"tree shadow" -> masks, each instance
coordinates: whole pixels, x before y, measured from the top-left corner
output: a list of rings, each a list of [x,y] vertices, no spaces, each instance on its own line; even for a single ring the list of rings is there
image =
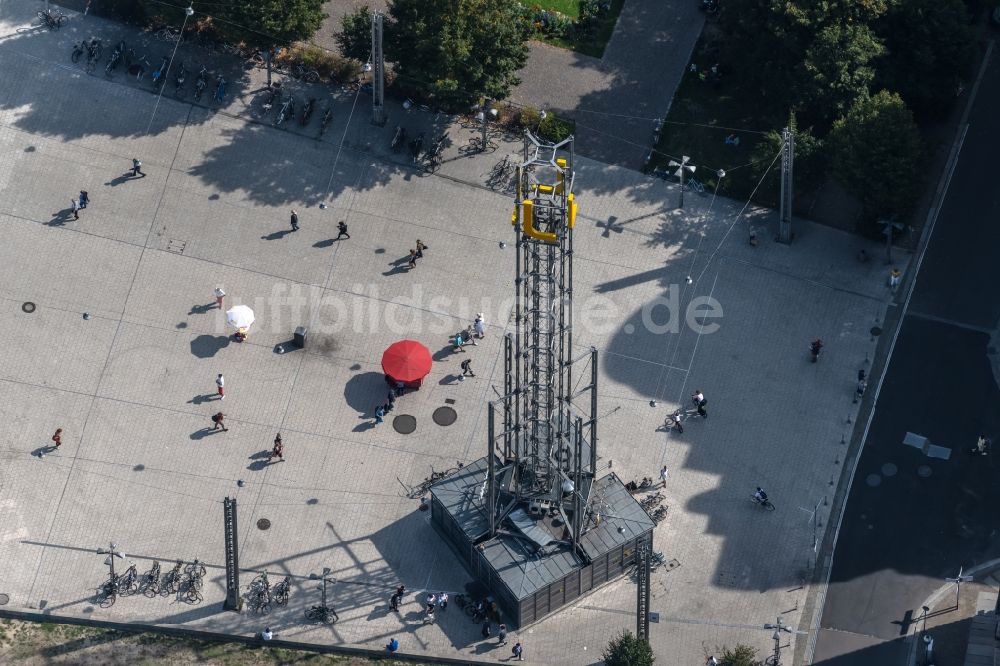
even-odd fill
[[[199,358],[212,358],[220,351],[225,348],[230,344],[231,340],[229,336],[215,336],[204,334],[193,339],[190,344],[192,354]]]

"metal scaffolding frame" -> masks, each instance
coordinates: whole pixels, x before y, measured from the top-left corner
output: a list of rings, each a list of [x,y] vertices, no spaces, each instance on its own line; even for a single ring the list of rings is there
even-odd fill
[[[500,522],[514,509],[524,504],[557,508],[566,517],[572,543],[582,553],[577,542],[589,523],[584,518],[596,469],[597,415],[597,352],[594,348],[572,359],[573,234],[576,212],[574,196],[573,137],[552,145],[525,132],[522,163],[518,168],[515,208],[511,220],[516,232],[516,257],[514,331],[504,338],[504,395],[488,405],[489,455],[487,510],[490,516],[489,537],[495,536]],[[572,386],[574,364],[587,359],[591,365],[587,386],[580,389]],[[580,409],[572,401],[588,393],[591,399]],[[498,410],[501,416],[501,432],[496,431]],[[496,469],[496,454],[502,451],[500,467]]]

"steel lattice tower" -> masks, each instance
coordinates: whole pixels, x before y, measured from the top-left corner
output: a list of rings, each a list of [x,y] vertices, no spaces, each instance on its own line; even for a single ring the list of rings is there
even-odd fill
[[[596,350],[592,349],[572,359],[573,235],[577,207],[573,192],[573,137],[556,144],[544,143],[526,131],[523,147],[523,162],[518,169],[514,211],[511,220],[516,232],[516,257],[514,331],[505,338],[505,390],[502,398],[490,404],[489,417],[491,465],[487,480],[491,535],[501,520],[521,504],[537,510],[554,508],[566,515],[573,543],[587,527],[583,518],[596,467]],[[572,385],[572,365],[583,359],[590,359],[589,381],[577,392]],[[495,410],[502,409],[503,431],[496,435]],[[493,460],[496,449],[502,449],[501,469],[494,469]],[[572,401],[589,393],[590,400],[579,410]]]

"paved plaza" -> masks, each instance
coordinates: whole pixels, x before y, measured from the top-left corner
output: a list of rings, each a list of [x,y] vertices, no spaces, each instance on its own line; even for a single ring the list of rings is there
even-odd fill
[[[451,147],[438,174],[426,175],[387,150],[391,128],[405,114],[394,108],[384,130],[368,124],[367,97],[337,98],[334,124],[323,140],[256,121],[248,108],[256,81],[235,82],[228,105],[215,109],[150,94],[148,86],[86,74],[68,61],[71,42],[95,32],[113,40],[124,29],[91,17],[55,33],[25,30],[36,9],[30,2],[0,13],[0,68],[19,75],[0,78],[0,431],[3,463],[0,467],[0,590],[13,610],[251,636],[268,624],[284,640],[378,650],[396,636],[404,653],[491,663],[511,657],[454,606],[425,626],[419,604],[425,590],[462,592],[470,578],[405,490],[431,473],[486,454],[486,401],[496,398],[502,371],[501,346],[513,300],[512,198],[482,186],[491,166],[514,146],[471,158]],[[587,159],[577,159],[576,190],[580,211],[574,240],[575,347],[600,350],[599,465],[629,481],[669,466],[668,518],[656,528],[655,547],[680,566],[653,574],[651,641],[661,664],[699,664],[722,646],[745,642],[769,653],[772,632],[761,627],[777,618],[802,633],[787,635],[787,659],[814,623],[806,603],[815,539],[822,537],[853,424],[855,375],[876,347],[869,330],[882,316],[887,297],[882,265],[853,260],[862,240],[802,222],[790,247],[772,242],[774,220],[766,210],[737,218],[743,203],[688,193],[679,211],[677,186]],[[532,664],[592,664],[612,635],[635,626],[635,589],[627,578],[610,584],[555,615],[514,633]],[[202,603],[191,606],[172,597],[123,596],[109,609],[95,603],[95,590],[108,573],[96,549],[115,541],[140,570],[199,557],[209,569]],[[239,501],[239,557],[244,587],[258,571],[293,578],[291,601],[265,618],[221,609],[225,594],[222,501],[227,496]],[[373,425],[373,410],[386,397],[380,355],[392,341],[414,338],[431,349],[435,364],[422,389],[401,397],[384,425]],[[308,625],[302,615],[320,596],[308,575],[331,568],[331,599],[341,618],[332,628]],[[211,292],[219,285],[227,292],[225,308],[246,303],[257,313],[247,342],[235,343]],[[663,429],[663,422],[696,388],[705,391],[710,419],[688,418],[683,435]],[[464,354],[452,353],[446,339],[481,312],[486,316],[487,336]],[[766,514],[748,500],[756,484],[766,487],[778,510]],[[437,426],[430,414],[448,402],[459,414],[453,426]],[[410,590],[399,615],[388,611],[388,597],[400,582]],[[400,413],[416,417],[416,432],[401,436],[390,423]],[[287,460],[268,464],[266,452],[280,431]],[[413,271],[404,259],[419,237],[429,248]],[[819,364],[808,363],[808,343],[818,335],[827,344]],[[69,201],[83,188],[92,201],[75,221]],[[690,304],[717,304],[721,318],[697,317]],[[310,330],[304,351],[288,345],[299,325]],[[212,431],[211,414],[224,411],[228,432]],[[217,373],[226,375],[226,401],[215,396]],[[459,378],[463,359],[472,359],[476,377]],[[145,177],[131,178],[131,158],[142,160]],[[64,428],[61,448],[48,450],[56,427]],[[290,210],[297,209],[301,230],[289,229]],[[334,241],[341,219],[352,238]],[[762,243],[746,243],[751,220]]]

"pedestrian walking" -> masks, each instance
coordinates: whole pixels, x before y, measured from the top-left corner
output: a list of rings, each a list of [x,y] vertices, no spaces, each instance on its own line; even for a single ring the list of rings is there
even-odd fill
[[[350,236],[348,232],[348,227],[345,221],[341,220],[338,224],[338,235],[335,240],[340,240],[342,236],[350,240]]]
[[[81,209],[86,208],[89,204],[89,196],[87,191],[81,189],[79,196],[79,203]]]
[[[487,619],[483,622],[481,630],[481,634],[484,639],[488,639],[491,635],[491,624],[489,619]]]
[[[291,231],[295,231],[299,230],[298,216],[296,211],[292,209],[290,216]]]
[[[79,219],[79,214],[80,206],[77,199],[71,199],[71,206],[75,221]]]
[[[384,422],[385,411],[383,406],[380,405],[375,412],[375,425],[380,424]]]
[[[441,609],[443,611],[447,609],[449,597],[446,592],[441,592],[437,595],[438,599],[438,605]]]
[[[394,391],[390,390],[387,395],[387,401],[388,409],[385,411],[387,412],[391,411],[394,407],[396,397]]]
[[[521,642],[516,642],[512,649],[512,654],[516,657],[518,661],[523,661],[523,648]]]
[[[901,271],[897,268],[894,267],[890,272],[889,281],[889,285],[891,289],[894,293],[900,284],[901,280]]]
[[[661,487],[666,488],[667,479],[669,478],[669,472],[667,466],[664,465],[660,471],[659,476],[661,484]]]
[[[220,398],[220,400],[224,400],[225,396],[224,389],[224,377],[222,373],[219,373],[215,382],[217,385],[217,392]]]
[[[408,268],[412,269],[416,267],[417,252],[412,248],[409,252]]]
[[[274,442],[272,451],[269,458],[269,464],[276,456],[280,461],[284,461],[283,454],[283,445],[280,433],[277,433]]]
[[[855,397],[853,402],[856,403],[862,398],[865,392],[867,387],[867,383],[865,379],[861,379],[858,383],[856,389]]]
[[[692,395],[692,400],[697,408],[697,414],[707,419],[707,412],[705,408],[707,405],[707,401],[700,389],[697,389]]]
[[[213,294],[216,300],[216,304],[220,310],[223,309],[223,301],[226,294],[221,287],[215,287]]]
[[[681,415],[681,411],[675,411],[670,418],[672,422],[672,427],[677,430],[681,434],[683,434],[684,430],[682,423]]]
[[[437,598],[435,594],[429,592],[426,597],[426,601],[427,609],[428,613],[432,613],[435,606],[437,602]]]
[[[483,315],[483,313],[478,313],[474,322],[473,326],[476,336],[480,339],[484,337],[485,333],[485,325]]]
[[[417,258],[423,258],[423,251],[428,248],[420,239],[416,239],[416,250],[415,250]]]
[[[144,176],[146,175],[141,169],[142,164],[137,158],[133,158],[132,163],[132,167],[133,177]]]
[[[471,359],[466,359],[461,363],[461,367],[463,371],[462,376],[470,376],[475,377],[475,375],[471,369]]]
[[[399,609],[400,596],[398,592],[395,592],[390,598],[390,606],[391,610],[398,613]]]
[[[61,446],[61,435],[63,430],[60,426],[55,432],[51,438],[55,445],[57,449]]]
[[[212,420],[215,425],[213,431],[221,428],[224,432],[228,430],[224,424],[224,415],[221,411],[212,416]]]
[[[506,645],[507,641],[506,639],[507,635],[507,628],[505,624],[501,623],[498,629],[498,646]]]

